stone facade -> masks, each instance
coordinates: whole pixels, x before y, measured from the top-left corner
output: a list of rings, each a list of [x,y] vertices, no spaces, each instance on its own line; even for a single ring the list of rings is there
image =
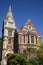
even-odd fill
[[[6,58],[5,58],[8,53],[14,53],[14,44],[13,46],[14,42],[14,34],[16,27],[15,23],[14,22],[16,21],[14,21],[11,9],[11,6],[10,6],[6,17],[5,18],[3,22],[3,28],[2,32],[3,36],[3,44],[2,57],[2,65],[6,65]]]
[[[12,10],[11,12],[11,7],[10,5],[7,15],[4,20],[3,25],[2,33],[3,37],[3,44],[2,57],[2,61],[1,65],[6,65],[6,55],[9,53],[24,53],[26,50],[26,48],[32,46],[30,47],[37,48],[37,46],[36,46],[41,40],[41,38],[35,28],[29,18],[28,20],[24,26],[23,25],[23,29],[22,27],[19,31],[16,29],[15,20],[13,19]]]

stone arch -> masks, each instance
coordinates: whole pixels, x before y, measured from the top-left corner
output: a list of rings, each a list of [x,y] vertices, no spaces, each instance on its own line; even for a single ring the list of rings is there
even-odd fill
[[[13,51],[9,49],[9,50],[6,51],[5,56],[5,58],[8,53],[13,53]]]

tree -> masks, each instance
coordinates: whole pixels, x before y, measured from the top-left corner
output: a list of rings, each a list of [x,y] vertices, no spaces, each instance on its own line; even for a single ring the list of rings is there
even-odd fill
[[[37,52],[37,55],[39,59],[40,63],[40,65],[43,65],[43,43],[42,41],[39,45],[39,48]]]
[[[39,61],[40,62],[38,57],[37,54],[37,49],[35,48],[30,47],[29,49],[27,46],[27,49],[29,57],[29,62],[33,65],[39,65]]]
[[[30,47],[30,48],[27,48],[26,52],[27,51],[26,54],[11,54],[11,53],[7,54],[7,65],[43,65],[43,42],[38,45],[38,49],[32,48]],[[29,55],[29,57],[27,59],[27,55]],[[35,56],[32,55],[33,53]],[[30,59],[30,58],[32,58]],[[28,53],[27,52],[28,52]],[[32,55],[32,56],[31,55]],[[29,59],[28,59],[29,58]]]
[[[39,65],[39,61],[38,57],[34,57],[34,58],[30,60],[30,63],[33,65]]]
[[[37,50],[38,49],[34,48],[29,47],[29,49],[27,46],[27,50],[28,54],[30,60],[34,58],[36,56]]]
[[[27,58],[24,54],[7,54],[8,60],[7,61],[7,65],[30,65],[30,64]]]

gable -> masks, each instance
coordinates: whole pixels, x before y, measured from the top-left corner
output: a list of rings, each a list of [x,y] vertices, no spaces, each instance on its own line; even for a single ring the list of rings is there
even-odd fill
[[[20,29],[19,33],[26,34],[32,33],[33,34],[37,36],[39,35],[34,26],[30,20],[30,18],[23,27],[24,28]]]

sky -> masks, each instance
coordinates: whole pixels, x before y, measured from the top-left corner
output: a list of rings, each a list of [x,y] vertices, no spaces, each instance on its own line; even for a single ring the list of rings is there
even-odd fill
[[[7,14],[9,7],[11,4],[13,16],[16,24],[16,26],[19,30],[23,25],[24,27],[24,24],[28,21],[26,20],[30,19],[36,29],[40,35],[43,41],[43,0],[0,0],[0,38],[2,35],[2,27],[4,18]]]

